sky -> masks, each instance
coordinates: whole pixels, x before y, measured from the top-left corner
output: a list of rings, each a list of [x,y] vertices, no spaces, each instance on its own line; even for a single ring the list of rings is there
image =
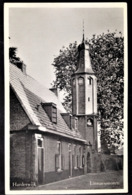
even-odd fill
[[[13,7],[9,8],[9,37],[12,39],[9,39],[9,46],[18,48],[17,56],[20,57],[27,66],[27,74],[31,76],[44,85],[49,88],[51,88],[51,83],[55,78],[54,69],[52,65],[55,57],[59,54],[59,50],[64,46],[68,46],[70,42],[71,43],[76,41],[79,45],[82,39],[83,27],[83,19],[84,21],[84,27],[85,37],[91,39],[93,34],[100,35],[98,34],[107,33],[108,28],[112,32],[117,31],[117,32],[121,31],[123,34],[124,24],[124,17],[123,8],[118,8],[115,6],[104,8],[97,8],[93,6],[89,8],[87,7],[79,8],[81,7],[65,7],[61,8],[55,7],[45,7],[45,3],[40,7],[35,6],[31,7],[27,6],[23,8],[19,6],[14,8]]]

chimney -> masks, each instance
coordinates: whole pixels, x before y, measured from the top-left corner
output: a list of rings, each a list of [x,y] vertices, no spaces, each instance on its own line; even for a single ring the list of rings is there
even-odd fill
[[[20,70],[21,68],[21,70],[25,75],[26,73],[26,65],[22,62],[17,62],[16,65]]]
[[[50,88],[50,89],[58,98],[58,88],[57,88],[53,87],[55,88]]]

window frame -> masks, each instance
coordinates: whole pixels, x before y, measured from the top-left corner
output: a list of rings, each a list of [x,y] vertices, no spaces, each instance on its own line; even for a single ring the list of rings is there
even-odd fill
[[[93,126],[93,119],[89,118],[87,118],[87,126]],[[88,120],[90,120],[91,124],[88,124]]]
[[[74,167],[72,168],[77,169],[78,169],[78,168],[77,164],[78,166],[77,158],[77,145],[73,145],[73,149],[74,163]]]
[[[78,80],[78,85],[84,85],[84,78],[83,77],[79,77]],[[81,81],[83,82],[80,82]]]
[[[83,167],[83,150],[81,145],[79,148],[79,168],[82,169]]]
[[[57,141],[57,154],[55,156],[55,164],[56,164],[55,167],[57,172],[62,172],[64,169],[64,155],[62,153],[62,142],[61,141]],[[57,162],[59,163],[57,165],[56,161]]]
[[[78,126],[78,118],[74,118],[74,127],[77,132]]]
[[[43,137],[39,136],[41,137],[37,137],[37,148],[43,148],[44,146],[43,139],[44,141]],[[38,141],[39,142],[40,139],[42,145],[40,147],[39,145]]]
[[[92,77],[88,77],[88,85],[92,85],[92,80],[94,79]]]

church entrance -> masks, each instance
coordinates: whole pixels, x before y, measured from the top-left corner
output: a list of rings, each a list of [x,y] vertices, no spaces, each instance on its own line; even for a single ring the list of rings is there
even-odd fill
[[[90,173],[91,171],[91,159],[89,151],[87,154],[87,173]]]

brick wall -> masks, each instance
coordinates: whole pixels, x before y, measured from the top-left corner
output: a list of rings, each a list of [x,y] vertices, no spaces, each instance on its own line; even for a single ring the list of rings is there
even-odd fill
[[[97,147],[97,127],[96,122],[97,124],[97,119],[95,117],[88,115],[90,116],[85,115],[87,116],[78,116],[78,129],[83,137],[85,139],[89,142],[90,141],[93,146],[94,144],[94,147],[92,148],[96,149]],[[91,126],[87,126],[87,120],[88,118],[92,118],[93,122],[93,125]]]
[[[75,145],[75,142],[68,140],[70,141],[66,141],[63,139],[59,139],[59,137],[48,136],[44,136],[45,152],[45,172],[48,172],[55,171],[55,154],[57,154],[57,141],[61,141],[62,147],[62,153],[64,157],[64,167],[67,171],[69,168],[69,152],[68,145],[71,144],[71,147],[74,143]],[[72,146],[71,148],[73,148]]]
[[[81,145],[82,149],[82,156],[83,154],[83,145],[82,145],[78,142],[71,140],[66,139],[57,137],[58,136],[49,135],[51,136],[45,135],[44,138],[44,150],[45,152],[44,157],[44,165],[45,179],[44,183],[52,182],[55,181],[67,178],[70,176],[69,163],[69,143],[71,146],[71,155],[73,155],[73,146],[76,145],[77,151],[76,155],[79,155],[79,148]],[[55,154],[59,153],[58,152],[57,147],[57,142],[60,141],[62,145],[62,153],[64,160],[64,164],[63,171],[61,172],[57,172],[55,168]],[[82,169],[77,168],[79,169],[74,170],[72,166],[72,176],[76,176],[84,173]],[[72,162],[71,163],[72,165]]]
[[[46,136],[44,137],[45,153],[45,172],[48,172],[55,171],[55,154],[57,154],[57,140],[50,136],[51,137]]]
[[[83,154],[83,145],[80,144],[80,142],[67,139],[52,135],[32,134],[34,133],[24,131],[24,132],[11,133],[10,150],[10,158],[11,162],[10,167],[11,185],[12,187],[13,182],[27,182],[29,183],[34,182],[38,184],[39,175],[38,170],[38,141],[37,141],[39,138],[43,140],[43,145],[42,147],[44,152],[43,159],[43,183],[46,183],[55,181],[67,178],[69,177],[69,144],[71,144],[71,154],[73,154],[73,147],[75,144],[77,149],[76,151],[76,155],[79,155],[79,148],[81,145],[82,149],[82,156]],[[55,168],[55,154],[57,154],[58,153],[57,144],[58,141],[60,141],[62,145],[62,153],[64,160],[64,164],[63,171],[61,172],[57,172]],[[77,169],[72,171],[72,176],[76,176],[82,174],[83,174],[83,169]]]
[[[30,121],[28,117],[22,107],[20,103],[16,97],[16,96],[13,91],[14,90],[10,89],[10,130],[17,130],[26,129],[27,125],[31,122]]]
[[[85,140],[86,138],[86,121],[84,116],[78,116],[78,129],[83,137]]]
[[[32,152],[31,139],[31,134],[26,133],[22,132],[18,132],[20,133],[15,133],[11,134],[10,143],[10,173],[11,181],[15,182],[22,181],[30,181],[31,177],[32,159]]]

